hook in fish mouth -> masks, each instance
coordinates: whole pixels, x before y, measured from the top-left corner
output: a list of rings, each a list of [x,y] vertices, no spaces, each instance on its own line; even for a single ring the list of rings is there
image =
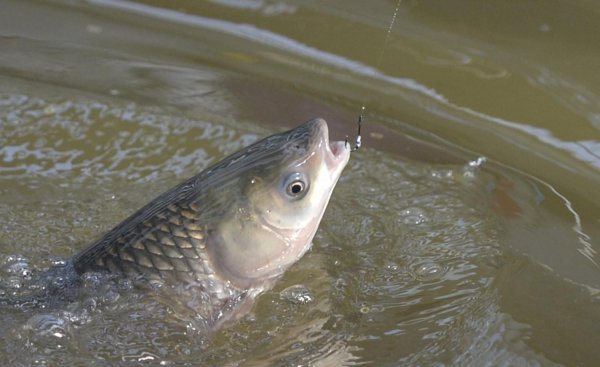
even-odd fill
[[[353,152],[359,150],[362,145],[361,127],[362,123],[362,118],[365,107],[363,106],[359,115],[357,123],[358,127],[358,129],[354,147],[351,148],[351,152]],[[348,138],[347,134],[345,140],[344,145],[347,149],[349,144],[348,142]]]
[[[349,150],[345,149],[346,143],[342,141],[329,141],[329,134],[327,122],[324,119],[318,118],[313,121],[318,125],[319,133],[321,136],[321,143],[325,149],[324,150],[324,159],[327,165],[331,170],[341,166],[343,169],[349,158]]]

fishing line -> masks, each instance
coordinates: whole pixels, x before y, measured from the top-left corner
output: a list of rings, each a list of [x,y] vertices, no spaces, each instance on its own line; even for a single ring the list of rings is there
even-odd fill
[[[398,1],[384,39],[383,45],[378,58],[375,69],[378,70],[385,54],[390,37],[402,0],[398,0]],[[353,152],[359,149],[362,146],[361,128],[363,118],[367,103],[363,102],[357,121],[358,129],[354,147],[350,150]],[[348,144],[348,138],[346,135],[345,146],[349,145]]]

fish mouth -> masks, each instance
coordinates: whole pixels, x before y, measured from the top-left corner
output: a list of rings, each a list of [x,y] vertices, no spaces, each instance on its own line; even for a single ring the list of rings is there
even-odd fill
[[[334,142],[329,142],[328,146],[329,150],[329,154],[330,152],[335,160],[339,159],[343,157],[348,153],[350,152],[349,147],[348,147],[346,142],[340,141],[332,141]]]
[[[325,120],[320,118],[314,120],[322,137],[322,143],[325,149],[325,161],[329,169],[337,171],[344,168],[349,159],[351,150],[349,145],[344,141],[329,141],[329,135],[328,126]]]

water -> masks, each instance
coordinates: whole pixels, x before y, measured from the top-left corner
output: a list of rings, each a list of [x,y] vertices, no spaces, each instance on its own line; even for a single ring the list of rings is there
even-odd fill
[[[5,1],[0,16],[0,276],[3,293],[26,293],[38,273],[77,251],[161,192],[230,153],[273,132],[319,115],[328,120],[334,140],[355,134],[356,109],[366,103],[363,148],[353,155],[336,189],[310,252],[270,291],[259,298],[251,313],[230,327],[207,336],[177,305],[137,288],[126,280],[88,276],[76,301],[53,308],[2,311],[0,360],[6,365],[318,365],[506,365],[594,365],[600,357],[597,347],[600,331],[599,205],[600,127],[598,119],[597,41],[599,7],[587,1],[553,2],[540,7],[518,3],[461,1],[451,5],[403,1],[381,65],[376,62],[396,2],[313,1],[181,1],[172,5],[102,1],[81,3]]]

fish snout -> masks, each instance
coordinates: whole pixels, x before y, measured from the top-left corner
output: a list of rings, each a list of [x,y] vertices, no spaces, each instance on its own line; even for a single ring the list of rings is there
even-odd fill
[[[313,120],[309,121],[313,130],[314,134],[313,136],[317,136],[318,144],[322,147],[324,155],[324,159],[329,169],[335,172],[342,170],[348,162],[351,150],[349,145],[347,145],[345,141],[337,141],[329,142],[329,134],[327,122],[321,118],[316,118]]]

